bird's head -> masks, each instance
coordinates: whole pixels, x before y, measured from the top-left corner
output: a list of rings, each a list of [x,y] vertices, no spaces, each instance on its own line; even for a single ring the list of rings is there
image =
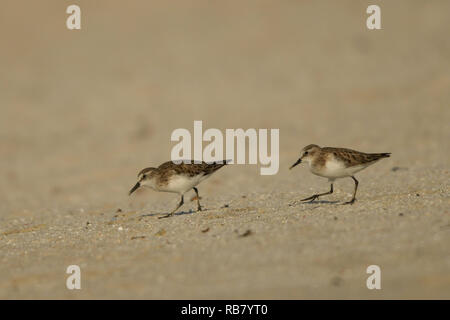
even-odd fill
[[[320,148],[319,146],[314,144],[309,144],[311,145],[308,145],[301,150],[300,157],[290,168],[291,169],[299,164],[303,162],[310,164],[315,155],[319,152],[320,152]]]
[[[155,169],[156,171],[156,168],[148,167],[150,168],[145,168],[138,173],[138,181],[129,192],[129,196],[130,195],[139,188],[142,187],[151,187],[151,189],[154,185],[154,175],[152,174]]]

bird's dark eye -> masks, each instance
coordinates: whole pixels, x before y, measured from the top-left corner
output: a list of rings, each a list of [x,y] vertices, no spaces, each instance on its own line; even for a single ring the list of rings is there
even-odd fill
[[[308,155],[308,154],[307,150],[304,154],[304,155]]]
[[[146,175],[143,175],[142,179],[146,179]]]

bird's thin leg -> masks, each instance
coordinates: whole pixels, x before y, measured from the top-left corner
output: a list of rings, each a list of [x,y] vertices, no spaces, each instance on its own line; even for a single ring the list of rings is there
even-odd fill
[[[307,201],[309,200],[311,202],[320,197],[321,196],[331,194],[333,193],[333,183],[331,183],[331,186],[330,191],[329,191],[325,193],[320,194],[316,194],[310,197],[300,200],[301,201]]]
[[[354,180],[355,184],[355,187],[353,196],[351,200],[347,202],[343,203],[344,205],[349,204],[353,204],[355,202],[356,198],[356,194],[359,182],[358,181],[354,176],[352,176],[350,177]]]
[[[201,207],[199,199],[200,199],[198,191],[199,190],[195,187],[193,187],[194,190],[196,194],[198,207],[198,211],[202,211],[202,207]]]
[[[184,195],[181,195],[181,200],[177,207],[170,213],[164,216],[158,218],[162,219],[160,218],[166,218],[172,216],[184,203]]]

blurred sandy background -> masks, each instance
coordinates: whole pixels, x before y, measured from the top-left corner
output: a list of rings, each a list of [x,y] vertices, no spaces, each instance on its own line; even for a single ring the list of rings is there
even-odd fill
[[[21,1],[3,0],[0,7],[0,298],[420,298],[450,298],[449,140],[450,136],[450,1],[205,1]],[[140,169],[169,160],[172,146],[170,135],[175,128],[193,129],[193,120],[203,120],[203,128],[280,128],[280,172],[275,176],[260,176],[258,166],[228,166],[198,186],[206,212],[192,213],[196,203],[188,201],[175,218],[158,220],[157,216],[172,210],[179,200],[176,195],[142,191],[130,198],[126,195]],[[351,179],[338,181],[329,203],[301,204],[294,201],[329,189],[327,181],[310,174],[304,167],[286,170],[297,158],[302,147],[312,142],[323,146],[342,146],[368,152],[393,152],[393,156],[359,174],[358,202],[353,206],[341,206],[334,201],[349,200],[353,186]],[[82,291],[66,290],[66,269],[69,264],[78,264],[82,271]],[[81,5],[82,30],[66,30],[66,7],[71,4]],[[366,289],[366,268],[375,263],[382,269],[382,291]],[[366,30],[367,5],[381,4],[382,30]],[[248,237],[239,236],[251,229]]]

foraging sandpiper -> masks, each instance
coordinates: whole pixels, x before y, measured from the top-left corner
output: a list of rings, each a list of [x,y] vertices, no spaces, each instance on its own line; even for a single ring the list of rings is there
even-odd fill
[[[365,153],[345,148],[319,147],[318,145],[310,144],[302,149],[301,156],[290,168],[291,169],[302,162],[308,163],[310,171],[316,175],[327,178],[331,184],[331,188],[329,192],[314,195],[300,201],[313,201],[321,196],[331,194],[333,193],[333,184],[336,179],[347,177],[351,177],[355,183],[355,187],[352,199],[344,204],[353,204],[356,199],[356,194],[358,186],[358,181],[354,176],[354,174],[373,164],[379,160],[390,156],[390,153]]]
[[[181,196],[181,200],[177,207],[169,214],[160,218],[171,217],[184,203],[184,194],[188,191],[192,189],[195,191],[197,198],[198,211],[202,210],[199,199],[198,189],[196,187],[200,182],[209,177],[216,171],[228,163],[227,161],[212,163],[207,163],[203,162],[199,163],[194,163],[192,160],[191,163],[184,163],[176,164],[171,161],[169,161],[162,164],[157,168],[151,167],[145,168],[138,173],[138,181],[135,185],[129,192],[129,196],[140,187],[147,187],[157,191],[177,193]]]

